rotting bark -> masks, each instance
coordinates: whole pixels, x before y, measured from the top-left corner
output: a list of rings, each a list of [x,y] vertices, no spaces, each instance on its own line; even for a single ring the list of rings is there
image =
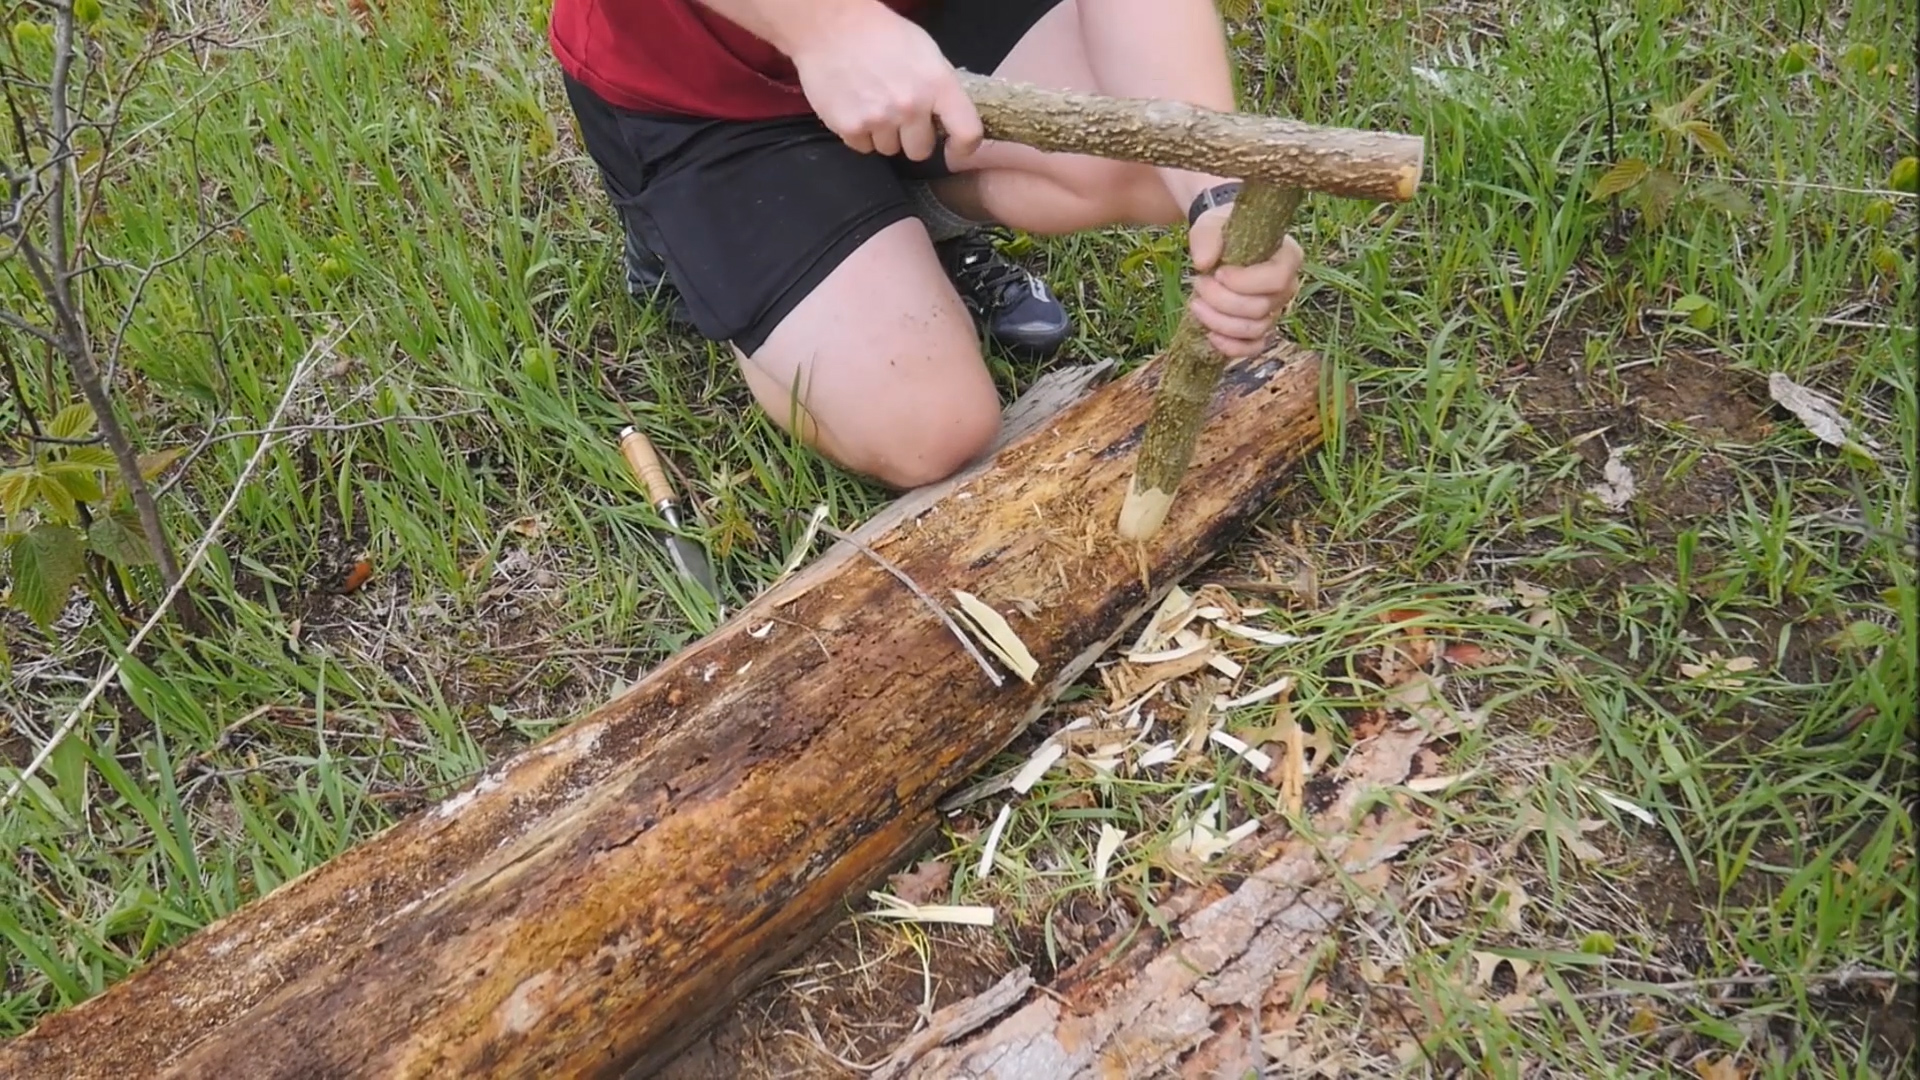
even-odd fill
[[[1205,329],[1190,311],[1184,313],[1163,361],[1166,367],[1137,457],[1137,465],[1118,519],[1118,534],[1125,540],[1142,541],[1161,529],[1188,466],[1205,409],[1218,384],[1226,359],[1212,344]],[[1302,190],[1257,181],[1248,183],[1230,209],[1221,260],[1224,265],[1245,266],[1267,261],[1280,248],[1303,196]]]
[[[904,1045],[887,1063],[887,1080],[1100,1080],[1115,1076],[1206,1078],[1263,1075],[1262,1013],[1287,1011],[1289,990],[1311,978],[1312,958],[1349,907],[1342,875],[1361,875],[1393,859],[1426,831],[1423,820],[1403,801],[1368,807],[1380,787],[1404,781],[1425,734],[1396,728],[1358,746],[1346,766],[1345,785],[1330,807],[1313,816],[1314,837],[1287,836],[1265,846],[1255,870],[1230,891],[1198,886],[1175,896],[1162,911],[1172,932],[1125,930],[1015,1010],[1002,988],[948,1007],[978,1030],[978,1015],[990,1008],[1005,1018],[969,1037],[929,1051],[924,1040]]]
[[[1424,140],[1416,136],[1317,125],[1251,113],[1214,111],[1178,101],[1124,98],[1052,89],[965,72],[960,77],[988,138],[1027,145],[1044,151],[1088,155],[1251,181],[1259,180],[1329,195],[1390,202],[1409,201],[1417,190],[1424,164]]]
[[[937,598],[962,587],[1007,613],[1041,666],[1037,679],[993,688],[937,617],[858,550],[840,544],[602,707],[481,777],[476,783],[193,935],[107,991],[0,1046],[0,1076],[114,1077],[646,1076],[769,973],[799,953],[922,842],[937,822],[936,802],[1017,736],[1174,585],[1245,528],[1322,438],[1320,361],[1311,353],[1282,346],[1229,365],[1193,465],[1194,509],[1144,547],[1112,542],[1109,528],[1160,370],[1148,364],[1076,401],[962,476],[903,498],[858,534]]]

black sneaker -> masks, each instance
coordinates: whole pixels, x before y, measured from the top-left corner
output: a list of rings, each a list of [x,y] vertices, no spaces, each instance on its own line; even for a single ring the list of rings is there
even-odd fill
[[[946,272],[977,322],[992,339],[1008,349],[1039,358],[1051,357],[1073,333],[1071,318],[1041,279],[1002,254],[986,234],[975,232],[936,245]],[[665,303],[668,320],[684,329],[693,326],[687,303],[668,279],[664,260],[628,231],[625,238],[625,264],[628,293],[641,304]]]
[[[992,340],[1015,352],[1039,358],[1051,357],[1073,333],[1073,324],[1063,305],[1053,296],[1043,280],[999,252],[988,233],[977,231],[935,244],[948,275],[976,321]]]
[[[667,279],[667,269],[663,259],[640,241],[630,230],[625,230],[625,264],[627,288],[630,296],[643,305],[663,304],[670,322],[684,328],[692,327],[690,311],[684,298]]]

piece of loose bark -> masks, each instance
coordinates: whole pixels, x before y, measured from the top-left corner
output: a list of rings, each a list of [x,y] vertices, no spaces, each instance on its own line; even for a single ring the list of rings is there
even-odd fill
[[[1219,896],[1217,888],[1186,889],[1164,908],[1172,918],[1173,937],[1141,934],[1125,945],[1125,930],[1044,993],[966,1041],[924,1050],[916,1043],[912,1068],[896,1075],[902,1080],[1101,1080],[1114,1076],[1215,1077],[1257,1061],[1257,1010],[1284,980],[1295,977],[1349,908],[1339,875],[1364,875],[1385,865],[1426,832],[1424,821],[1406,803],[1355,813],[1367,795],[1404,779],[1426,738],[1417,732],[1389,730],[1360,745],[1343,765],[1341,792],[1314,820],[1317,840],[1293,836],[1270,848],[1271,857],[1233,889]]]

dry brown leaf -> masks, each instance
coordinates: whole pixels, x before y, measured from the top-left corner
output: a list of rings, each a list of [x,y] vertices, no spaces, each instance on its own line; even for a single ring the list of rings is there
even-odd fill
[[[531,539],[541,537],[549,530],[549,524],[545,515],[532,515],[517,519],[508,525],[509,530],[523,537]]]
[[[1716,652],[1710,652],[1705,659],[1707,663],[1683,663],[1678,666],[1680,673],[1689,679],[1699,681],[1707,688],[1721,690],[1738,690],[1744,685],[1745,679],[1738,677],[1759,668],[1759,662],[1751,657],[1740,655],[1724,659]]]
[[[1702,1080],[1746,1080],[1750,1070],[1743,1066],[1731,1055],[1724,1055],[1716,1060],[1704,1057],[1694,1062],[1693,1069]]]
[[[1882,449],[1877,442],[1863,434],[1854,434],[1854,427],[1841,414],[1838,405],[1829,397],[1799,384],[1781,372],[1773,372],[1769,377],[1769,392],[1772,399],[1790,411],[1821,441],[1839,449],[1851,448],[1867,456],[1876,458]]]
[[[1443,651],[1443,657],[1452,666],[1465,669],[1478,668],[1504,662],[1507,658],[1504,653],[1496,650],[1489,650],[1475,643],[1466,641],[1456,641],[1448,645]]]
[[[1557,633],[1563,625],[1556,609],[1551,605],[1551,591],[1526,581],[1516,581],[1513,586],[1515,598],[1524,611],[1523,620],[1530,626],[1547,633]]]
[[[1412,713],[1432,703],[1439,698],[1445,682],[1445,676],[1435,676],[1423,671],[1410,672],[1401,682],[1390,686],[1384,697],[1384,703],[1387,707],[1408,713]]]
[[[1378,680],[1382,686],[1393,687],[1425,670],[1431,662],[1435,652],[1432,639],[1421,635],[1393,639],[1382,646],[1377,666]]]
[[[1606,822],[1595,819],[1582,819],[1577,826],[1564,818],[1556,817],[1551,826],[1551,831],[1556,840],[1583,862],[1596,862],[1604,859],[1604,853],[1583,839],[1582,834],[1605,827]],[[1504,857],[1511,857],[1528,836],[1537,831],[1549,831],[1544,814],[1538,807],[1529,806],[1522,811],[1516,823],[1513,835],[1503,847]]]
[[[1628,446],[1613,447],[1603,466],[1603,481],[1587,489],[1608,509],[1617,512],[1625,508],[1636,493],[1636,483],[1633,471],[1625,464],[1624,456]]]
[[[1384,697],[1384,706],[1407,717],[1405,722],[1395,725],[1403,729],[1417,728],[1423,730],[1431,737],[1442,738],[1479,727],[1487,719],[1483,710],[1462,710],[1447,700],[1443,693],[1447,677],[1420,671],[1409,676],[1405,682],[1390,688]]]
[[[1501,926],[1512,932],[1519,933],[1525,930],[1524,908],[1530,901],[1530,896],[1522,885],[1511,877],[1502,877],[1496,896]]]
[[[915,868],[891,875],[888,879],[888,890],[899,899],[913,905],[927,904],[946,892],[951,879],[952,869],[951,864],[931,859],[920,862]]]

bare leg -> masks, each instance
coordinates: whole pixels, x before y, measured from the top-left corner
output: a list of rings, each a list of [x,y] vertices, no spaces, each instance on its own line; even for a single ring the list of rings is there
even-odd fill
[[[751,358],[737,352],[748,387],[775,422],[839,465],[897,488],[911,488],[943,479],[977,459],[999,433],[999,394],[984,364],[974,325],[939,263],[923,225],[912,219],[890,226],[857,249],[790,313]]]
[[[1001,408],[972,321],[940,266],[924,226],[912,219],[887,229],[857,250],[799,305],[752,356],[739,355],[746,381],[760,404],[777,423],[841,466],[902,489],[942,480],[977,459],[997,436]],[[1222,110],[1234,105],[1223,30],[1209,0],[1065,0],[1029,30],[995,74],[1056,87],[1179,98]],[[952,165],[959,174],[936,183],[938,197],[963,215],[1051,236],[1108,225],[1163,225],[1181,222],[1193,195],[1224,178],[1166,171],[1093,157],[1044,153],[1029,147],[991,143]],[[1128,64],[1142,65],[1131,79],[1111,73]]]

